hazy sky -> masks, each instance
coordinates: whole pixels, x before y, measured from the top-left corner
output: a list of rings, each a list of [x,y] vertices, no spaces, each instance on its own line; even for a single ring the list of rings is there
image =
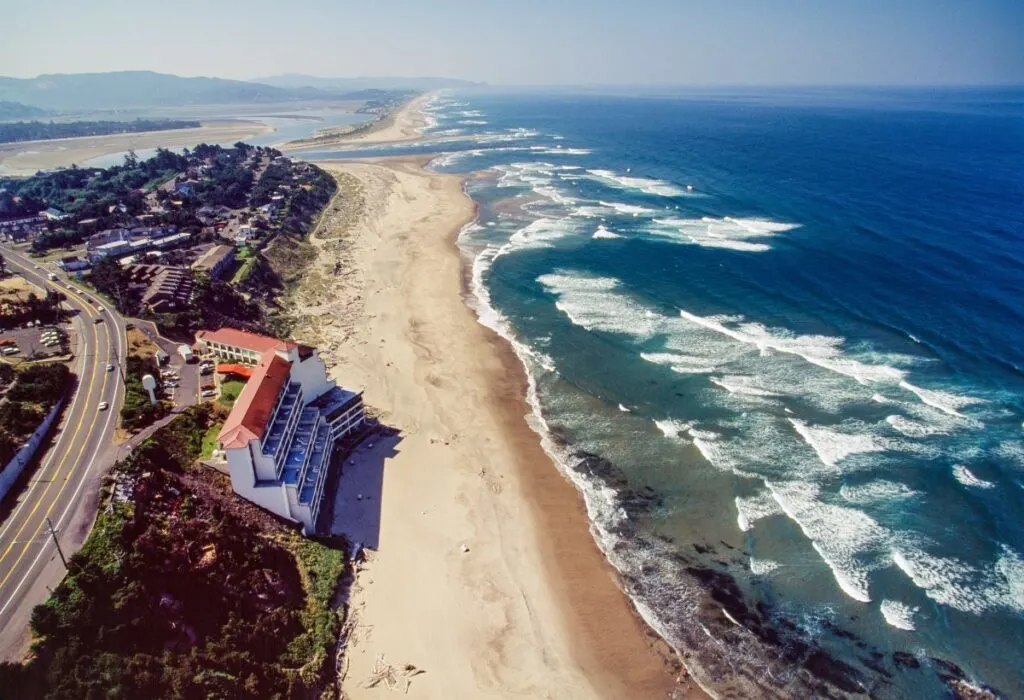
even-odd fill
[[[247,78],[290,72],[327,76],[434,75],[510,84],[675,83],[679,84],[1024,83],[1024,0],[481,0],[247,0],[177,0],[157,4],[140,0],[0,0],[0,74],[27,77],[43,73],[144,69],[178,74]]]

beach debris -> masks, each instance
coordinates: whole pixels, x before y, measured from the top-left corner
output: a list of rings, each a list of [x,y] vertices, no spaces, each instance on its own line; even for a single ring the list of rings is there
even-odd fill
[[[407,694],[413,677],[425,673],[425,671],[407,663],[400,668],[385,663],[383,654],[380,654],[377,658],[370,676],[364,684],[365,688],[373,688],[383,683],[390,691],[397,691]]]
[[[461,544],[461,551],[464,553],[468,553],[470,550],[469,546],[465,544]]]

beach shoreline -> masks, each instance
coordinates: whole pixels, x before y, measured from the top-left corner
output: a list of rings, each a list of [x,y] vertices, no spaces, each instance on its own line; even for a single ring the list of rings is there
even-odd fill
[[[352,131],[327,137],[312,137],[278,144],[278,146],[299,155],[306,150],[329,148],[336,148],[348,145],[399,143],[406,143],[420,138],[429,121],[423,110],[424,106],[436,95],[436,91],[431,91],[416,96],[394,110],[381,119],[368,122]]]
[[[339,384],[363,390],[366,402],[399,437],[375,441],[346,462],[334,505],[336,531],[364,545],[368,555],[353,589],[343,688],[349,698],[383,697],[381,689],[365,687],[379,663],[411,665],[426,672],[410,681],[409,696],[422,698],[477,697],[654,698],[685,692],[689,698],[706,696],[687,676],[673,651],[644,623],[618,584],[617,575],[594,541],[581,495],[552,462],[527,422],[526,372],[507,341],[480,323],[467,302],[466,266],[456,240],[460,229],[475,218],[475,204],[464,194],[462,178],[425,171],[426,157],[321,164],[338,176],[344,197],[357,203],[351,212],[329,211],[313,239],[319,253],[294,300],[299,310],[296,338],[317,343]]]
[[[200,143],[220,143],[245,140],[272,131],[271,127],[256,121],[239,119],[204,122],[200,127],[157,131],[17,142],[0,145],[0,176],[29,176],[38,171],[75,165],[84,166],[90,159],[131,150],[141,150],[160,147],[171,148],[191,147]]]

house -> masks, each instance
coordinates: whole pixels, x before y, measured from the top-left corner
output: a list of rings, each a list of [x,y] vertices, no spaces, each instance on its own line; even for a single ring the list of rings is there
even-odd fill
[[[193,180],[189,180],[181,182],[175,184],[175,192],[186,196],[190,196],[194,195],[197,182]]]
[[[233,489],[237,494],[285,519],[301,524],[306,535],[315,532],[328,475],[335,463],[331,458],[339,441],[356,436],[365,428],[365,412],[361,394],[337,387],[327,376],[325,366],[314,348],[233,329],[224,328],[214,331],[202,331],[197,336],[197,345],[225,359],[258,358],[250,378],[237,399],[217,438],[220,448],[224,451]]]
[[[95,249],[105,244],[116,241],[127,241],[130,237],[130,233],[128,229],[119,228],[121,229],[108,229],[89,236],[86,240],[86,249],[90,251]]]
[[[151,240],[152,247],[160,249],[175,247],[185,244],[191,239],[191,233],[179,233]]]
[[[254,238],[256,234],[252,226],[247,224],[243,224],[238,227],[238,231],[235,237],[236,244],[240,244],[245,243]]]
[[[89,263],[76,256],[67,256],[60,259],[57,264],[63,271],[68,272],[83,270],[89,268]]]
[[[130,248],[130,244],[128,240],[114,240],[107,243],[97,246],[91,250],[90,259],[95,261],[111,256],[115,256],[127,253]]]
[[[38,214],[39,216],[48,221],[59,221],[65,219],[68,215],[56,208],[50,207]]]
[[[195,285],[192,275],[186,270],[179,268],[164,267],[154,275],[142,297],[142,305],[154,313],[161,313],[179,310],[185,308],[191,303]]]
[[[128,210],[126,205],[123,203],[119,203],[114,205],[110,205],[107,210],[110,215],[117,213],[126,214]]]
[[[207,251],[192,265],[192,269],[197,272],[204,272],[210,275],[211,278],[219,278],[222,273],[231,266],[235,259],[235,250],[232,246],[226,245],[215,245]]]
[[[279,209],[277,202],[271,202],[259,207],[259,215],[268,220],[274,219],[277,216]]]

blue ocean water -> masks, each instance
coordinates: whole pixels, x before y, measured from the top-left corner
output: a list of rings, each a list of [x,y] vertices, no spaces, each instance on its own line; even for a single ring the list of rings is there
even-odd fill
[[[481,320],[511,340],[531,375],[532,422],[548,449],[585,495],[595,534],[644,618],[681,653],[697,680],[716,693],[772,696],[867,692],[878,697],[942,697],[954,683],[986,684],[1010,696],[1024,696],[1024,161],[1024,90],[711,91],[669,94],[447,94],[431,102],[432,127],[421,142],[367,153],[439,153],[433,168],[468,175],[467,190],[479,205],[479,218],[460,235]]]

